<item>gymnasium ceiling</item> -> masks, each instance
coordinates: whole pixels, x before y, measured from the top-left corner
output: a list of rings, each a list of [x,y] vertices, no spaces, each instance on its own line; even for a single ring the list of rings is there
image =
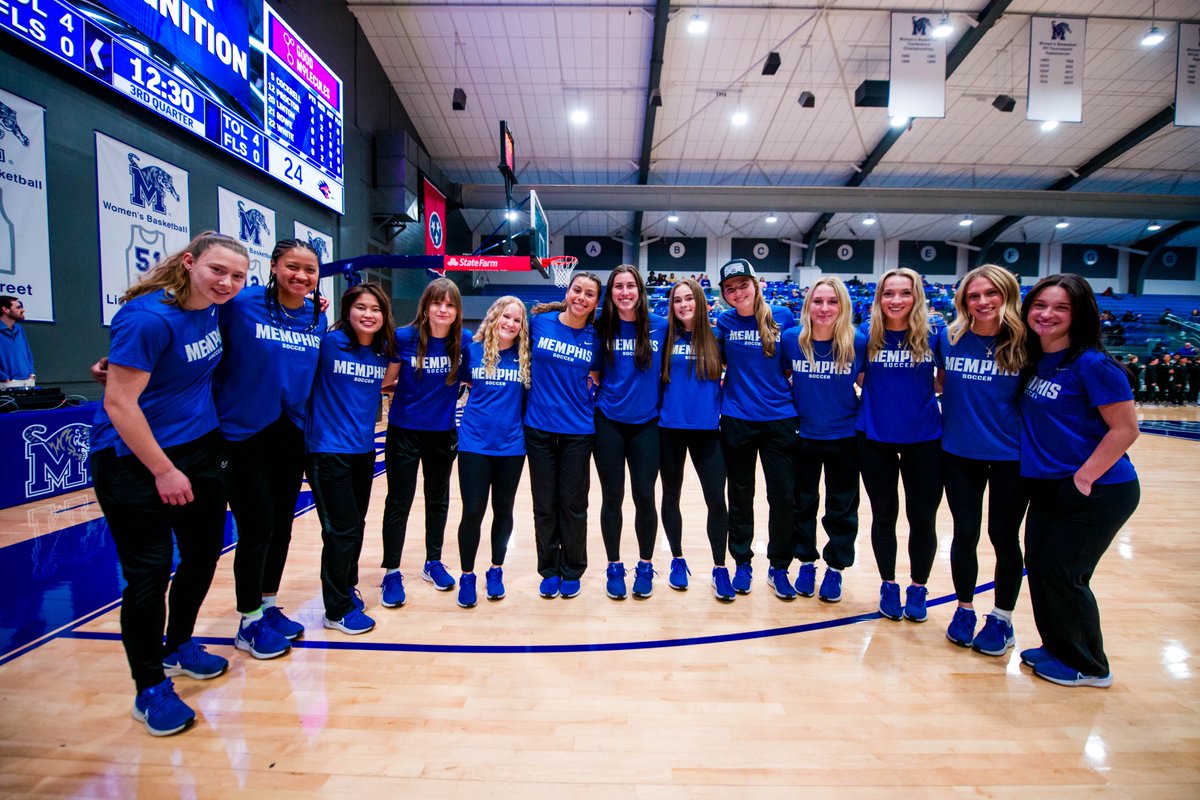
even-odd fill
[[[629,185],[638,183],[655,31],[654,4],[582,0],[347,0],[431,155],[450,179],[463,184],[498,185],[498,120],[507,119],[516,139],[519,188],[540,184]],[[890,130],[885,108],[855,108],[854,91],[864,79],[887,80],[890,12],[920,9],[940,18],[943,0],[854,0],[819,2],[718,1],[671,5],[660,80],[662,103],[654,120],[647,182],[652,185],[751,187],[780,186],[845,187]],[[1047,189],[1173,104],[1178,21],[1200,21],[1197,0],[1159,0],[1153,17],[1168,39],[1153,49],[1138,45],[1151,23],[1151,0],[993,0],[1006,8],[946,82],[946,118],[914,120],[861,182],[864,187],[912,189]],[[1088,17],[1082,124],[1063,124],[1050,133],[1024,118],[1030,15]],[[1200,128],[1176,128],[1170,122],[1072,187],[1069,191],[1200,196]],[[818,211],[781,213],[775,224],[765,222],[765,213],[714,208],[681,213],[676,224],[662,211],[646,211],[640,223],[643,236],[760,236],[800,240],[823,220]],[[882,213],[873,229],[862,226],[863,213],[835,213],[821,231],[821,238],[893,238],[967,241],[1002,218],[977,214],[971,229],[960,227],[958,214]],[[1001,241],[1133,244],[1147,237],[1147,219],[1071,219],[1069,229],[1055,229],[1056,217],[1025,217],[999,236]],[[636,217],[630,212],[547,208],[555,234],[630,236]],[[984,0],[949,0],[945,7],[955,25],[948,53],[990,5]],[[488,233],[500,223],[500,211],[468,209],[465,216],[476,233]],[[1016,111],[1003,114],[991,105],[999,93],[1016,97]],[[770,51],[779,52],[783,65],[773,77],[760,74]],[[710,23],[705,35],[689,34],[686,23],[697,13]],[[1176,237],[1171,244],[1200,245],[1200,228]],[[451,110],[454,87],[467,93],[466,110]],[[801,108],[800,91],[813,92],[816,108]],[[749,116],[741,128],[730,123],[735,110]],[[577,109],[589,114],[583,125],[568,118]]]

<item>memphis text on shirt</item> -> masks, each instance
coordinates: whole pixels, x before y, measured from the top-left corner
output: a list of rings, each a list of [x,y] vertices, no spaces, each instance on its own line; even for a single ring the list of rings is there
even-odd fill
[[[426,356],[423,361],[423,371],[434,374],[449,374],[451,362],[449,356]],[[415,355],[409,358],[411,368],[415,370],[418,369],[418,359]]]
[[[333,373],[337,375],[353,376],[354,382],[370,383],[380,381],[385,377],[386,368],[382,366],[363,364],[355,361],[335,359]]]
[[[691,344],[686,342],[678,342],[673,347],[672,352],[672,356],[682,356],[691,361],[696,360],[696,357],[692,350]]]
[[[886,367],[903,366],[912,366],[912,352],[904,348],[904,350],[883,350],[871,357],[871,361]],[[926,354],[921,363],[929,363],[934,361],[933,354]]]
[[[948,357],[945,361],[945,371],[960,374],[963,379],[972,380],[991,381],[993,376],[1015,377],[1020,373],[1002,370],[994,360],[986,359],[959,357]]]
[[[505,383],[511,383],[520,382],[520,371],[517,369],[495,369],[492,375],[488,377],[486,367],[481,365],[473,368],[471,372],[474,381],[482,381],[494,385],[501,385]]]
[[[198,360],[215,356],[219,357],[222,351],[222,340],[219,330],[214,330],[201,339],[185,345],[185,353],[189,364]]]
[[[1035,397],[1040,396],[1052,400],[1057,400],[1062,389],[1062,385],[1034,376],[1031,379],[1025,390],[1025,394],[1031,397]]]
[[[307,348],[315,349],[320,347],[321,337],[315,334],[282,329],[263,323],[256,323],[256,339],[276,341],[280,342],[285,349],[303,351]]]
[[[850,375],[853,368],[852,364],[840,365],[833,361],[816,361],[811,363],[806,359],[792,359],[792,366],[793,372],[807,374],[810,379],[830,380],[835,375]]]
[[[547,338],[540,338],[537,343],[537,349],[551,352],[555,358],[571,361],[577,360],[591,362],[593,355],[590,341],[584,342],[582,346],[559,340]]]
[[[750,329],[746,330],[737,330],[729,331],[725,336],[726,342],[741,342],[759,345],[761,344],[760,334],[757,329]],[[776,334],[775,341],[779,341],[780,337]]]
[[[636,349],[636,339],[628,339],[618,338],[613,341],[613,349],[615,353],[632,354]],[[650,343],[653,352],[657,353],[659,350],[659,342],[652,339]]]

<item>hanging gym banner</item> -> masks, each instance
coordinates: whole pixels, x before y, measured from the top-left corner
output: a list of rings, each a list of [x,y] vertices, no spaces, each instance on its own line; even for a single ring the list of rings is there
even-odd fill
[[[427,178],[423,178],[423,214],[425,233],[425,255],[445,255],[445,222],[446,218],[445,205],[445,197]]]
[[[1086,18],[1034,17],[1030,21],[1030,54],[1028,84],[1027,119],[1037,121],[1082,122],[1083,76],[1085,54]]]
[[[121,304],[119,298],[127,288],[138,280],[167,255],[182,249],[191,240],[190,227],[189,172],[96,131],[95,135],[102,308],[102,323],[108,326]]]
[[[45,108],[0,89],[0,294],[16,296],[22,301],[29,321],[54,321],[46,187]]]
[[[891,35],[888,113],[891,117],[928,118],[944,118],[945,112],[946,39],[931,36],[936,23],[934,17],[915,13],[892,13],[891,18]]]
[[[294,237],[301,241],[307,241],[317,251],[319,264],[334,260],[333,241],[332,236],[295,221],[294,226]],[[320,293],[330,299],[330,304],[326,312],[328,324],[333,324],[339,311],[339,304],[334,296],[335,288],[335,279],[331,277],[320,279],[319,286]]]
[[[269,277],[270,257],[276,237],[275,230],[275,211],[266,206],[218,186],[219,231],[236,239],[246,246],[250,254],[250,263],[246,286],[265,285]]]
[[[1200,24],[1190,23],[1179,23],[1174,125],[1179,126],[1200,126]]]

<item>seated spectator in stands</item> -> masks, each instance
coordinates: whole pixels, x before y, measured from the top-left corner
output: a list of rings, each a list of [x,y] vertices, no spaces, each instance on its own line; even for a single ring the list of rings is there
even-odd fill
[[[1102,292],[1102,296],[1111,298],[1116,296],[1111,286],[1109,286]]]
[[[711,282],[707,273],[702,273],[699,278],[699,284],[701,287],[706,289],[711,288]]]
[[[1159,318],[1158,322],[1161,324],[1166,324],[1169,320],[1172,315],[1172,310],[1168,307],[1163,310],[1163,311]]]
[[[785,277],[784,284],[786,285],[790,285],[794,284],[794,280],[790,274],[789,274]]]
[[[1194,322],[1200,320],[1200,308],[1193,308],[1190,315]]]
[[[1200,351],[1190,342],[1185,342],[1177,352],[1177,355],[1183,357],[1194,358]]]
[[[665,285],[673,286],[677,281],[676,275],[672,272],[668,277]]]
[[[1114,322],[1109,326],[1105,327],[1104,332],[1107,345],[1118,348],[1124,346],[1126,340],[1126,336],[1124,328],[1120,323]]]
[[[1121,318],[1121,322],[1128,323],[1139,322],[1141,318],[1141,314],[1136,314],[1131,311],[1126,311]]]
[[[859,286],[863,285],[861,280],[855,274],[847,283],[848,286]]]
[[[1166,353],[1166,348],[1164,343],[1160,340],[1152,346],[1150,355],[1153,357],[1160,357]]]
[[[658,286],[657,282],[658,278],[655,272],[652,269],[648,274],[646,278],[646,286]]]

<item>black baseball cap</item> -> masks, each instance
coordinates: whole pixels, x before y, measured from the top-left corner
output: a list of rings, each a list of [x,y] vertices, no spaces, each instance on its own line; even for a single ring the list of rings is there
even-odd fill
[[[719,271],[719,278],[718,285],[722,285],[728,278],[743,276],[753,278],[757,277],[752,265],[746,259],[732,259],[724,264]]]

